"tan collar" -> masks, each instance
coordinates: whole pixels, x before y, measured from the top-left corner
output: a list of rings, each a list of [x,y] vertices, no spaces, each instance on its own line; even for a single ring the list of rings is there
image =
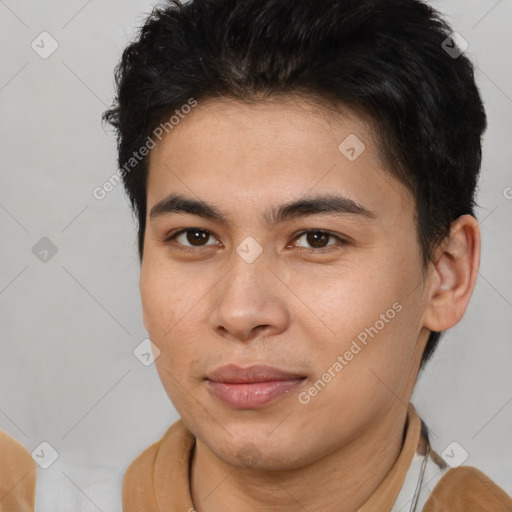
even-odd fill
[[[151,446],[135,459],[126,472],[123,483],[123,512],[133,512],[144,510],[148,512],[181,512],[193,509],[189,478],[190,459],[196,439],[180,419],[169,428],[161,440]],[[415,452],[421,442],[421,422],[413,406],[409,403],[404,443],[398,458],[388,474],[365,504],[357,512],[389,512],[394,504],[406,475]]]

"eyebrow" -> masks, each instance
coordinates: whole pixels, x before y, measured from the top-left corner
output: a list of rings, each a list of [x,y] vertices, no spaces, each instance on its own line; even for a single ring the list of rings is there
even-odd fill
[[[263,214],[263,221],[272,226],[287,221],[299,218],[321,214],[340,215],[354,215],[359,217],[371,219],[377,217],[376,213],[346,197],[337,195],[322,195],[318,196],[308,197],[275,206]],[[195,215],[224,224],[229,227],[232,225],[227,214],[220,209],[202,200],[192,199],[179,194],[171,194],[151,207],[150,220],[166,215],[176,213],[183,213]]]

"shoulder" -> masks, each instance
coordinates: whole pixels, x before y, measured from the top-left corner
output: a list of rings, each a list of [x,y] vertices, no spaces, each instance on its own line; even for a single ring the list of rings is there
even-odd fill
[[[156,490],[162,486],[162,481],[171,482],[175,479],[173,472],[181,469],[186,459],[185,455],[188,454],[194,438],[188,431],[181,419],[170,426],[161,439],[150,446],[141,453],[131,462],[124,475],[122,490],[123,512],[140,511],[150,512],[158,510]]]
[[[503,490],[481,471],[473,467],[467,466],[461,466],[447,471],[436,486],[424,507],[423,512],[443,512],[447,510],[451,512],[464,512],[468,511],[481,512],[512,512],[512,498],[506,494]]]
[[[36,466],[34,461],[26,448],[0,429],[0,511],[15,510],[19,512],[32,512],[34,508],[35,496]]]
[[[130,511],[132,506],[134,510],[139,510],[142,505],[149,508],[150,504],[155,508],[156,504],[151,502],[154,498],[152,491],[154,487],[154,469],[155,463],[159,449],[162,440],[160,440],[146,449],[133,460],[128,467],[124,475],[122,487],[122,491],[123,511]]]

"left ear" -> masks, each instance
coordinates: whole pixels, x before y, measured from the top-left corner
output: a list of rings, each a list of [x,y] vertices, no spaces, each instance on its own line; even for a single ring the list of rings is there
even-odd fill
[[[458,323],[463,316],[473,292],[477,277],[480,263],[480,253],[481,247],[480,232],[477,220],[472,215],[463,215],[452,223],[449,235],[441,242],[435,251],[433,262],[429,267],[428,286],[427,307],[423,319],[423,326],[432,331],[443,331],[452,327]]]

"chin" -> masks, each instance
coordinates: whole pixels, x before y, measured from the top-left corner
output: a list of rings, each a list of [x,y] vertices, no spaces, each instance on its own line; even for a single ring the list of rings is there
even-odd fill
[[[217,457],[227,464],[238,468],[273,471],[278,470],[293,470],[310,462],[307,454],[297,452],[296,448],[299,442],[284,434],[271,440],[265,432],[261,436],[257,435],[231,436],[221,440],[207,440],[207,444]]]

